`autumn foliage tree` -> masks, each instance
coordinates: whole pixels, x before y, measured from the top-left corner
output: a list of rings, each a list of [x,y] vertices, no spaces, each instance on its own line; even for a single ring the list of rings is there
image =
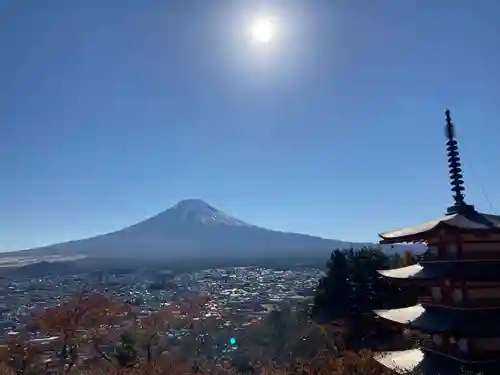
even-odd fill
[[[55,339],[43,344],[33,344],[25,336],[5,342],[0,351],[0,360],[4,373],[24,375],[52,373],[89,375],[106,374],[185,374],[202,372],[206,374],[277,373],[287,374],[299,372],[304,375],[311,371],[317,373],[322,366],[333,366],[331,360],[338,356],[338,347],[332,340],[333,334],[328,327],[317,326],[308,321],[306,311],[293,311],[289,308],[275,310],[264,319],[243,330],[231,325],[227,317],[214,314],[206,307],[209,301],[206,296],[170,304],[162,310],[139,319],[134,308],[126,304],[115,302],[100,294],[82,295],[49,309],[35,319],[31,327]],[[184,331],[182,345],[173,345],[165,333],[170,330]],[[183,356],[184,343],[189,344],[190,351],[188,356]],[[227,340],[234,335],[237,339],[237,344],[231,346]]]
[[[308,300],[301,304],[285,304],[245,327],[236,324],[205,296],[169,303],[161,311],[139,316],[138,306],[114,301],[101,294],[83,294],[47,310],[36,318],[30,327],[45,337],[52,336],[46,343],[30,340],[27,333],[5,342],[0,348],[0,364],[13,374],[25,375],[44,374],[50,371],[59,375],[136,374],[183,374],[200,373],[217,375],[228,374],[301,374],[376,375],[383,374],[385,370],[372,359],[369,351],[350,352],[344,341],[346,331],[332,324],[328,319],[320,325],[311,321]],[[328,312],[328,318],[347,319],[362,315],[365,307],[377,301],[376,293],[381,290],[373,271],[385,265],[386,259],[370,251],[360,252],[334,252],[330,261],[330,277],[336,276],[337,284],[328,279],[320,281],[314,307],[317,309],[330,301],[328,296],[335,295],[338,305]]]
[[[192,326],[194,320],[200,317],[203,312],[203,307],[208,301],[207,297],[202,297],[169,305],[163,310],[138,319],[133,307],[125,303],[118,303],[101,294],[82,294],[57,306],[47,309],[30,324],[30,331],[35,331],[46,338],[52,336],[45,340],[28,340],[27,332],[16,339],[6,340],[0,348],[0,362],[18,374],[28,374],[32,370],[38,374],[42,369],[50,367],[59,374],[70,374],[75,367],[83,368],[97,367],[110,369],[119,368],[132,368],[144,363],[150,366],[168,346],[164,333],[172,328],[180,329]]]
[[[3,366],[3,372],[11,372],[12,374],[25,375],[35,374],[39,367],[40,359],[44,352],[42,348],[32,344],[26,339],[17,337],[15,338],[6,340],[0,348],[0,361]]]
[[[78,364],[81,349],[88,351],[92,346],[102,358],[107,358],[101,347],[103,343],[115,338],[122,324],[125,320],[129,311],[128,305],[119,304],[100,294],[81,295],[58,306],[48,309],[35,320],[40,331],[59,338],[56,342],[55,354],[60,373],[64,374],[70,372],[73,367]]]
[[[29,375],[50,374],[107,375],[182,375],[200,373],[214,375],[256,374],[277,375],[385,375],[391,373],[375,362],[370,351],[353,352],[346,349],[339,340],[338,332],[332,324],[316,325],[307,318],[307,303],[297,306],[284,306],[244,329],[237,329],[227,324],[226,316],[210,316],[206,297],[170,304],[163,310],[140,319],[130,306],[114,302],[102,295],[81,295],[74,299],[48,310],[35,320],[40,329],[58,338],[47,345],[30,342],[27,335],[6,341],[0,348],[0,375]],[[179,356],[179,345],[171,345],[164,334],[168,329],[185,330],[192,339],[206,337],[207,342],[194,340],[190,359]],[[234,334],[237,339],[232,351],[210,351],[219,340],[214,333],[218,330],[222,337]],[[51,368],[46,364],[49,358],[57,365]],[[88,362],[89,353],[95,353],[94,361]]]

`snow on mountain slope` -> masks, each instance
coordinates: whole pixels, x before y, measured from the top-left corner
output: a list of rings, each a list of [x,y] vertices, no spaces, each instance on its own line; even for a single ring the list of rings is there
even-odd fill
[[[188,224],[189,223],[196,223],[206,225],[219,225],[221,224],[231,226],[244,226],[251,227],[253,226],[228,215],[223,212],[218,210],[210,205],[199,199],[186,199],[181,201],[166,211],[157,216],[163,219],[167,216],[171,216],[174,220]]]

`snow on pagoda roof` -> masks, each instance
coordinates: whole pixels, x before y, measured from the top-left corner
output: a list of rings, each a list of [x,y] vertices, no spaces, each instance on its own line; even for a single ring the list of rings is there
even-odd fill
[[[425,375],[430,374],[434,375],[438,374],[443,375],[455,375],[462,372],[460,366],[461,364],[453,359],[437,352],[426,351],[422,349],[417,348],[408,350],[381,352],[374,355],[375,360],[384,366],[399,374],[414,375]]]
[[[421,304],[404,308],[385,310],[375,310],[374,313],[382,318],[420,330],[428,332],[453,332],[458,335],[473,337],[497,337],[500,333],[500,325],[497,324],[498,320],[498,314],[496,310],[478,311],[439,309],[424,308]],[[475,324],[469,324],[472,320]]]
[[[403,308],[390,309],[382,310],[375,310],[374,313],[383,318],[391,321],[403,324],[410,324],[423,315],[426,311],[421,304]]]
[[[380,353],[375,354],[374,359],[381,364],[386,367],[396,372],[401,374],[405,374],[415,370],[420,364],[424,359],[424,352],[420,349],[410,349],[412,350],[392,351]]]
[[[386,310],[377,310],[373,312],[383,318],[401,324],[408,325],[413,328],[420,329],[424,331],[445,332],[453,329],[459,321],[459,316],[451,310],[451,312],[443,311],[433,311],[427,310],[420,304],[408,307]]]
[[[424,278],[420,276],[424,273],[424,268],[419,263],[414,265],[394,269],[386,270],[379,270],[378,272],[383,276],[391,278],[403,279],[414,278]]]
[[[476,212],[465,215],[466,214],[457,213],[443,216],[441,218],[413,226],[402,228],[381,233],[379,236],[385,241],[392,241],[396,239],[402,239],[414,236],[428,232],[436,228],[440,225],[445,225],[456,228],[471,230],[490,230],[495,229],[500,231],[500,216]]]
[[[500,261],[498,262],[470,263],[460,263],[456,264],[444,263],[423,263],[394,269],[384,270],[378,270],[378,273],[384,277],[395,279],[428,280],[450,277],[449,275],[454,275],[458,274],[465,279],[472,279],[476,281],[496,281],[498,278],[498,271],[500,268]]]

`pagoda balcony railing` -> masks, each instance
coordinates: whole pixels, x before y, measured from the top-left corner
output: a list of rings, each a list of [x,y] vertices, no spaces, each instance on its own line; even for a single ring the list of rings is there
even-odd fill
[[[427,305],[432,306],[442,306],[458,308],[477,308],[475,309],[484,308],[500,308],[500,299],[496,298],[486,298],[470,300],[463,300],[457,302],[450,298],[446,299],[443,299],[439,301],[430,296],[422,296],[418,298],[418,302],[422,304],[423,306]]]
[[[420,296],[422,297],[418,297],[418,302],[422,304],[435,304],[433,297],[429,296]]]
[[[428,338],[420,338],[417,336],[414,337],[419,346],[423,347],[427,347],[429,348],[433,346],[433,344],[432,339]]]
[[[498,251],[477,251],[464,253],[460,254],[456,253],[441,252],[437,253],[431,252],[426,252],[421,256],[420,260],[421,262],[456,261],[498,261],[500,258],[500,250]]]
[[[475,351],[474,349],[466,351],[461,350],[455,345],[450,344],[446,343],[441,345],[436,345],[432,340],[424,339],[419,341],[419,345],[423,348],[448,356],[464,361],[483,361],[485,362],[498,360],[500,357],[500,350],[482,351]]]

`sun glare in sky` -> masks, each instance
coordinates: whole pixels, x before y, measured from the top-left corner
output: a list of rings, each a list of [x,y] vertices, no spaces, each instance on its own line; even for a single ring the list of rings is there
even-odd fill
[[[255,20],[251,26],[251,37],[253,42],[257,44],[265,44],[269,43],[273,39],[274,31],[274,25],[269,19],[265,18],[259,18]]]

